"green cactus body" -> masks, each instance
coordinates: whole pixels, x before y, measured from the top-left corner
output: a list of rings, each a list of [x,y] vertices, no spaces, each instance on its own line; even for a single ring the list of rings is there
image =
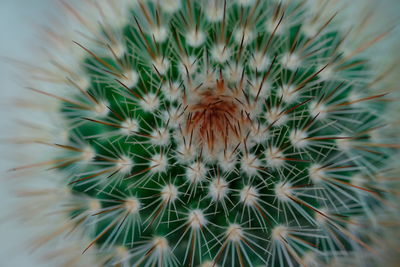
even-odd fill
[[[384,124],[381,115],[385,112],[384,94],[374,94],[371,88],[377,76],[357,50],[352,54],[343,49],[347,34],[334,25],[335,12],[325,19],[308,10],[305,1],[216,0],[212,1],[139,1],[132,5],[124,24],[117,27],[110,22],[100,22],[101,30],[97,32],[97,45],[75,44],[87,54],[74,75],[66,71],[66,86],[76,92],[63,97],[37,90],[62,102],[59,109],[68,136],[64,143],[54,145],[61,152],[51,165],[62,175],[70,191],[65,209],[73,229],[79,229],[90,241],[83,252],[103,255],[103,265],[133,266],[321,266],[356,251],[371,251],[368,237],[356,225],[374,225],[374,210],[383,208],[384,192],[373,189],[378,182],[375,178],[389,158],[391,146],[376,143],[372,134]]]

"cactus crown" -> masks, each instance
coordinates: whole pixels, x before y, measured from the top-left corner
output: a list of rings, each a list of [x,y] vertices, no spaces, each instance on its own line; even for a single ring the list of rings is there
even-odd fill
[[[215,0],[211,1],[138,1],[131,5],[124,21],[117,26],[110,21],[101,21],[99,31],[92,32],[98,45],[76,43],[86,54],[78,69],[67,71],[66,85],[76,92],[63,96],[36,90],[61,101],[59,112],[64,119],[67,139],[64,144],[56,144],[62,153],[53,162],[54,168],[65,175],[69,190],[67,217],[92,240],[85,249],[111,255],[103,262],[110,265],[157,266],[298,266],[319,266],[352,251],[371,249],[366,238],[353,226],[371,223],[370,212],[383,206],[378,200],[384,198],[384,194],[371,188],[376,181],[374,177],[388,157],[388,148],[376,144],[374,133],[384,123],[379,114],[386,108],[379,100],[385,96],[370,93],[375,78],[364,58],[358,56],[363,49],[350,52],[345,49],[346,34],[333,24],[335,13],[327,19],[307,9],[306,1]],[[75,14],[87,27],[86,17]]]

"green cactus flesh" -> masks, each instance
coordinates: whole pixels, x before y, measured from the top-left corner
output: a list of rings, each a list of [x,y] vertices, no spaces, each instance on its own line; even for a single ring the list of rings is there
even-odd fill
[[[303,2],[255,1],[187,1],[181,3],[176,13],[155,2],[141,1],[133,8],[127,25],[121,28],[103,26],[101,33],[108,43],[90,47],[77,43],[88,55],[81,64],[83,70],[80,79],[89,81],[83,88],[76,78],[69,79],[69,86],[79,89],[62,102],[60,110],[68,130],[68,143],[56,145],[63,148],[58,168],[72,192],[70,218],[92,241],[86,250],[115,251],[107,265],[160,266],[196,266],[209,263],[218,266],[288,266],[324,264],[346,252],[368,248],[368,239],[355,229],[358,222],[370,224],[370,213],[382,204],[377,200],[385,195],[368,189],[388,156],[388,149],[374,146],[372,132],[383,123],[380,115],[385,108],[383,102],[375,101],[383,96],[368,93],[369,84],[375,78],[364,58],[344,53],[343,45],[345,36],[330,18],[316,24],[318,14],[309,14]]]

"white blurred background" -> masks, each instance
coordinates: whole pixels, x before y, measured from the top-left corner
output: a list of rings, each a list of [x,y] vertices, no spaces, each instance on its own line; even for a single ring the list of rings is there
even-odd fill
[[[15,70],[4,57],[15,58],[32,61],[40,60],[35,52],[33,44],[38,42],[38,25],[42,25],[49,22],[49,20],[60,12],[57,8],[57,1],[53,0],[0,0],[0,113],[0,136],[8,135],[13,132],[12,124],[9,123],[9,118],[19,116],[8,108],[12,104],[10,99],[15,96],[22,93],[20,79],[16,74]],[[45,266],[44,263],[36,262],[33,257],[24,247],[30,234],[28,229],[24,229],[18,224],[11,221],[7,218],[13,209],[11,202],[11,195],[3,174],[5,170],[14,167],[7,155],[11,148],[9,145],[0,144],[0,195],[0,267],[41,266]],[[386,23],[389,21],[395,21],[399,22],[400,0],[377,0],[376,12],[381,13],[376,19],[376,23]],[[391,53],[398,53],[399,43],[399,28],[391,34],[396,35],[394,39],[394,49],[391,51],[384,51],[390,56]],[[352,12],[362,12],[358,7],[366,0],[350,0],[353,7]]]
[[[52,0],[0,0],[0,113],[0,137],[12,135],[13,128],[10,120],[18,116],[13,110],[9,108],[12,104],[11,99],[15,96],[24,92],[15,68],[6,58],[13,58],[31,61],[40,60],[37,54],[33,52],[33,44],[38,41],[37,32],[38,25],[43,24],[56,12],[56,1]],[[8,176],[4,172],[16,165],[7,156],[13,148],[8,145],[4,145],[1,139],[0,150],[0,267],[46,266],[43,263],[35,261],[35,258],[24,247],[28,241],[30,234],[29,229],[25,229],[19,224],[9,218],[12,214],[13,209],[12,200],[12,196],[7,185],[8,181],[4,181]]]

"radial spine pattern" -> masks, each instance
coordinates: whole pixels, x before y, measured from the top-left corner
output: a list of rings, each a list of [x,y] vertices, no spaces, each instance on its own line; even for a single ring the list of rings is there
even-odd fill
[[[88,7],[100,14],[100,20],[90,13],[86,17],[66,2],[65,7],[86,31],[70,45],[82,52],[81,60],[73,66],[53,61],[53,68],[62,73],[66,94],[32,87],[43,99],[56,99],[59,103],[58,112],[62,118],[64,137],[60,143],[45,143],[59,152],[55,157],[39,165],[49,165],[63,177],[64,203],[60,209],[65,215],[65,232],[79,231],[85,238],[84,254],[96,253],[101,266],[321,266],[360,251],[371,253],[375,250],[370,237],[362,228],[378,226],[374,211],[386,209],[387,196],[378,178],[395,146],[381,141],[378,131],[385,126],[381,114],[385,113],[387,94],[373,92],[379,75],[371,69],[362,52],[384,36],[380,36],[349,52],[346,42],[349,33],[337,26],[336,13],[323,5],[315,12],[306,1],[223,0],[137,1],[88,2]]]

